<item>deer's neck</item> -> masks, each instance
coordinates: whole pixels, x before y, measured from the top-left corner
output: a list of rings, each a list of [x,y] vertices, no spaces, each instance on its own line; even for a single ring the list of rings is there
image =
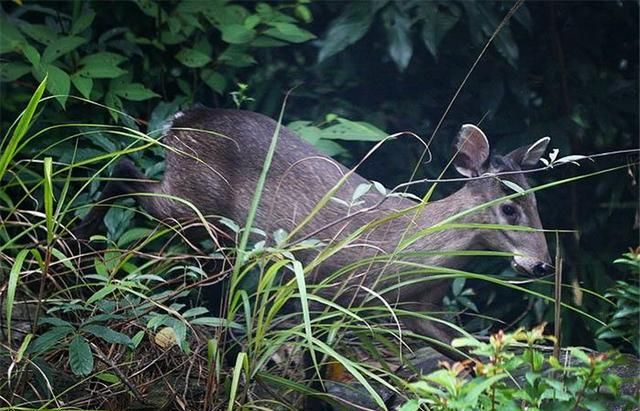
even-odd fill
[[[433,252],[444,251],[453,252],[467,250],[478,250],[482,248],[479,236],[480,230],[468,228],[447,228],[445,223],[441,228],[435,228],[434,231],[429,231],[429,227],[437,227],[445,220],[471,207],[467,188],[463,187],[462,189],[443,199],[427,204],[415,218],[414,236],[421,232],[426,234],[416,240],[409,248],[413,251],[429,251]],[[465,265],[467,258],[457,255],[435,255],[429,258],[429,264],[440,265],[451,268],[460,268]],[[462,218],[453,222],[458,223],[469,222],[468,218]]]

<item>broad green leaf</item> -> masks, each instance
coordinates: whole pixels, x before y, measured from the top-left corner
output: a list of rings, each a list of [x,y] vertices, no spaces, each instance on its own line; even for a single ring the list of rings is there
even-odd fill
[[[306,23],[310,23],[313,19],[310,9],[305,5],[303,4],[299,4],[295,7],[294,12],[295,16],[300,20]]]
[[[137,227],[129,230],[123,233],[119,238],[117,242],[118,247],[124,247],[133,242],[140,239],[145,238],[152,234],[154,230],[146,228]]]
[[[63,326],[61,327],[55,327],[48,331],[42,334],[33,341],[29,348],[29,352],[37,355],[45,352],[54,346],[65,338],[74,331],[74,327]]]
[[[203,69],[201,73],[201,77],[205,84],[218,94],[222,94],[226,88],[227,82],[225,77],[219,73],[218,73],[211,69]]]
[[[102,372],[95,375],[95,378],[104,382],[111,384],[116,384],[120,382],[120,378],[116,375],[112,373],[104,372]]]
[[[221,26],[225,26],[233,24],[242,24],[249,15],[249,11],[244,7],[236,4],[231,4],[215,10],[215,15],[211,16],[215,22],[219,23]],[[210,16],[210,14],[205,11],[205,16]]]
[[[85,56],[80,60],[80,64],[84,66],[116,66],[126,60],[125,56],[116,53],[108,52],[98,52],[93,54]]]
[[[72,25],[70,33],[74,35],[81,33],[91,25],[96,15],[94,11],[90,10],[87,10],[74,21]]]
[[[106,285],[95,293],[90,297],[87,299],[86,304],[87,306],[91,305],[97,301],[99,301],[103,299],[108,295],[114,292],[116,288],[116,286],[112,284],[106,284]]]
[[[188,48],[184,48],[177,53],[175,57],[179,61],[184,65],[191,68],[196,68],[201,67],[207,64],[212,61],[211,57],[197,50]]]
[[[41,317],[38,321],[38,325],[42,325],[47,324],[59,327],[63,326],[72,327],[74,326],[69,322],[56,317]]]
[[[219,27],[222,33],[222,40],[228,43],[233,44],[245,44],[250,42],[255,36],[255,31],[248,28],[241,24],[230,24]]]
[[[382,2],[353,2],[346,7],[341,15],[332,22],[330,27],[319,51],[318,58],[320,62],[338,53],[359,40],[366,34],[373,20],[374,15],[378,10]]]
[[[81,93],[83,97],[89,99],[93,86],[93,81],[91,78],[82,76],[76,73],[70,77],[71,81],[77,90]]]
[[[41,58],[42,62],[47,64],[51,63],[57,59],[61,56],[66,54],[74,50],[78,47],[83,44],[88,40],[82,37],[71,36],[58,39],[53,43],[47,46],[44,51]]]
[[[452,289],[453,295],[458,296],[462,291],[464,287],[466,280],[464,277],[457,277],[459,278],[455,278],[452,284]]]
[[[496,383],[501,380],[507,377],[507,374],[499,374],[486,379],[477,378],[473,380],[473,382],[467,384],[472,384],[472,388],[467,392],[463,399],[463,403],[473,409],[476,407],[478,399],[481,394],[487,390]]]
[[[11,82],[16,80],[20,78],[31,71],[31,66],[21,63],[15,63],[0,63],[0,81],[7,82]]]
[[[209,311],[207,308],[203,307],[194,307],[182,313],[182,316],[185,318],[195,317],[204,314],[208,313]]]
[[[89,333],[109,343],[121,344],[122,345],[132,346],[132,340],[128,336],[124,334],[111,329],[111,328],[105,326],[94,324],[90,324],[81,328],[81,332],[82,331]]]
[[[258,24],[260,24],[261,20],[260,16],[253,14],[255,15],[250,15],[244,20],[243,24],[247,29],[251,30],[255,28]]]
[[[16,22],[20,20],[11,19],[7,18],[5,14],[0,17],[0,54],[7,53],[16,49],[17,44],[22,43],[26,45],[27,41],[20,31],[18,30]]]
[[[36,41],[45,45],[49,45],[52,44],[58,40],[58,34],[49,27],[45,25],[35,24],[31,24],[22,22],[18,26],[24,33]]]
[[[413,45],[410,37],[411,21],[409,17],[395,8],[387,8],[384,13],[387,38],[389,45],[389,54],[400,71],[404,71],[408,65],[413,54]]]
[[[40,65],[40,59],[41,61],[40,53],[32,46],[28,44],[24,43],[25,44],[19,44],[17,48],[34,67]]]
[[[119,117],[119,113],[118,112],[123,110],[123,104],[119,97],[117,97],[114,93],[108,92],[105,96],[105,105],[108,107],[114,109],[109,111],[113,119],[117,121]]]
[[[256,60],[249,54],[245,53],[245,49],[234,45],[230,45],[218,58],[218,61],[232,67],[247,67],[252,65],[256,63]]]
[[[406,402],[399,409],[399,411],[417,411],[420,409],[420,405],[419,401],[414,399]]]
[[[423,42],[434,57],[438,56],[438,48],[444,37],[456,24],[460,18],[460,10],[457,5],[450,3],[421,2],[420,7],[424,14],[424,20],[421,33]]]
[[[58,67],[54,65],[47,65],[42,67],[42,69],[48,76],[47,90],[53,95],[55,95],[57,100],[64,109],[65,105],[70,89],[70,76]]]
[[[93,369],[93,356],[89,344],[85,338],[79,335],[76,335],[71,342],[68,349],[69,355],[69,362],[71,370],[75,375],[82,376],[89,375]]]
[[[119,67],[114,66],[92,65],[87,65],[77,72],[78,76],[79,75],[91,78],[116,78],[121,76],[127,72]]]
[[[365,122],[355,122],[343,118],[339,118],[338,123],[323,129],[322,138],[329,139],[333,139],[353,141],[379,141],[388,136],[385,132],[370,124]]]
[[[274,23],[272,28],[267,29],[264,34],[275,38],[293,43],[301,43],[315,38],[316,36],[309,32],[298,27],[297,25],[289,23]]]
[[[111,91],[121,98],[132,101],[143,101],[152,98],[161,96],[151,90],[146,88],[143,84],[139,83],[130,83],[119,88],[113,89],[112,87]]]

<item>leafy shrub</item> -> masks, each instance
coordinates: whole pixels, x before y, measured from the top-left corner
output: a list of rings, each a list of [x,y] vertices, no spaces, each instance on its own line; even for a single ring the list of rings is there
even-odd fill
[[[640,352],[640,248],[624,253],[622,258],[617,259],[613,262],[630,273],[630,282],[618,280],[605,296],[613,300],[616,307],[609,316],[609,320],[607,326],[600,329],[597,333],[598,338],[610,340],[615,339],[621,339],[630,344],[637,356]]]
[[[478,359],[469,362],[476,376],[469,377],[466,363],[444,364],[444,369],[433,372],[407,386],[419,397],[404,404],[400,411],[412,411],[425,408],[432,411],[475,410],[575,410],[580,409],[607,410],[613,401],[621,400],[630,407],[638,404],[638,398],[620,395],[621,378],[609,371],[619,358],[618,354],[593,353],[589,354],[579,348],[570,348],[566,359],[560,361],[552,356],[546,358],[538,344],[546,340],[553,341],[553,337],[543,335],[544,324],[529,331],[520,329],[512,333],[500,332],[491,336],[488,342],[481,342],[473,338],[456,339],[453,344],[458,347],[467,347]],[[521,353],[513,351],[519,348]]]

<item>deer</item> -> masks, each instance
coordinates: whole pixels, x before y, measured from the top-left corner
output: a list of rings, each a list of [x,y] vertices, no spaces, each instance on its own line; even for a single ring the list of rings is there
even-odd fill
[[[251,203],[274,132],[279,129],[278,138],[253,225],[270,234],[279,228],[293,234],[292,240],[314,238],[326,244],[342,240],[363,227],[370,227],[337,252],[317,264],[313,263],[320,251],[305,250],[297,257],[305,264],[315,264],[307,277],[308,284],[319,283],[342,268],[368,258],[371,262],[344,272],[328,286],[319,288],[319,292],[346,304],[362,301],[368,296],[364,289],[386,290],[383,298],[391,304],[401,304],[408,310],[419,312],[439,309],[451,282],[447,280],[413,281],[403,287],[403,263],[413,263],[450,269],[463,269],[470,261],[455,251],[472,250],[489,250],[513,253],[512,264],[517,270],[535,277],[550,274],[553,270],[534,194],[525,193],[465,215],[464,211],[506,196],[510,190],[496,175],[526,190],[530,188],[523,172],[536,166],[546,149],[550,138],[544,138],[531,145],[520,147],[503,156],[492,154],[487,137],[476,125],[462,125],[453,142],[453,165],[458,173],[467,180],[459,190],[444,198],[424,204],[407,197],[386,195],[376,190],[368,190],[352,208],[343,206],[357,188],[370,182],[319,151],[290,130],[264,115],[249,111],[196,107],[175,115],[162,140],[166,148],[166,167],[162,181],[149,181],[130,159],[122,158],[114,168],[112,177],[103,190],[99,201],[73,230],[78,238],[86,238],[99,227],[111,201],[122,196],[133,196],[144,210],[160,221],[194,221],[196,209],[206,216],[220,216],[238,222],[246,221]],[[433,321],[411,316],[403,321],[407,329],[448,346],[457,333]],[[459,213],[463,214],[458,223],[479,224],[478,228],[436,230],[420,237],[417,233]],[[531,227],[537,230],[483,229],[482,224]],[[313,213],[314,209],[329,191],[337,201],[328,201]],[[397,255],[398,261],[370,259],[380,255]],[[412,237],[400,254],[396,253],[398,244]],[[445,348],[445,355],[452,357],[451,351]]]

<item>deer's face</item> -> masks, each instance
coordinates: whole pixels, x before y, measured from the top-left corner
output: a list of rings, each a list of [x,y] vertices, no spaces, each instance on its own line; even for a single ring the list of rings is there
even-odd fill
[[[515,150],[504,157],[496,156],[490,159],[488,141],[483,133],[476,126],[466,125],[461,129],[454,146],[457,153],[454,163],[458,172],[467,177],[479,177],[485,175],[489,177],[469,181],[466,187],[470,197],[470,205],[480,205],[518,192],[519,189],[528,190],[530,186],[521,171],[535,167],[543,153],[549,140],[544,138],[531,146],[526,146]],[[482,224],[519,226],[512,229],[505,228],[493,229],[480,229],[476,235],[479,241],[486,249],[514,253],[512,265],[521,272],[536,276],[548,274],[553,271],[546,240],[543,232],[539,231],[542,227],[534,194],[528,193],[494,204],[471,216],[468,220]],[[508,175],[500,176],[505,171]]]

